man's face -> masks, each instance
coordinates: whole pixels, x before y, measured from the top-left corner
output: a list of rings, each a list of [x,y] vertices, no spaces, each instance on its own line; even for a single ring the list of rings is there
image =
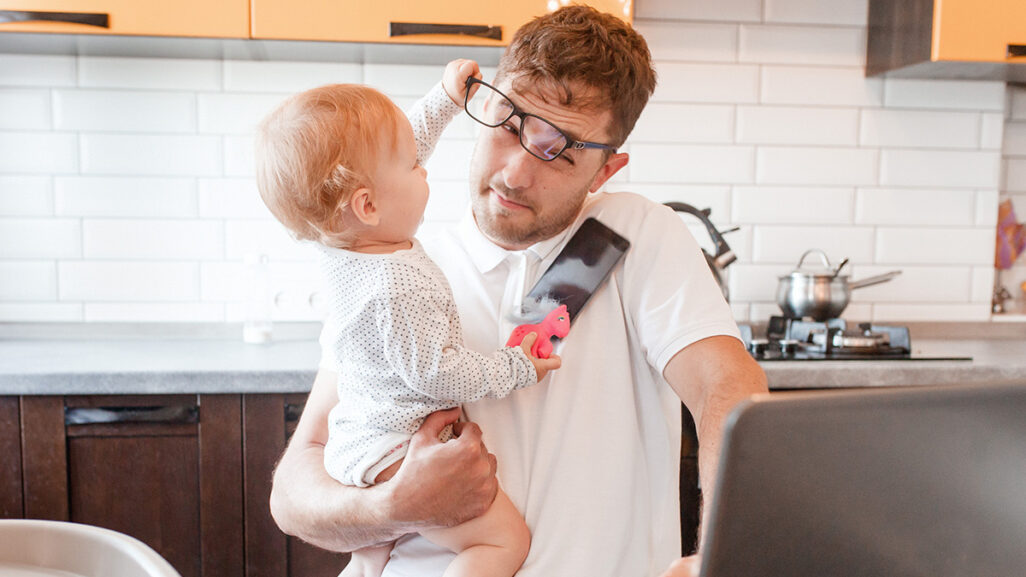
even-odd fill
[[[506,124],[496,128],[483,128],[475,148],[470,170],[471,204],[476,223],[483,234],[496,244],[509,250],[519,250],[558,234],[572,223],[578,214],[589,191],[595,191],[627,162],[627,155],[620,152],[607,157],[603,150],[567,150],[553,161],[544,161],[532,155],[519,144],[520,118],[514,117]],[[561,106],[552,93],[515,91],[508,79],[495,86],[504,93],[523,111],[543,117],[578,141],[607,142],[611,114],[607,111],[598,112]]]

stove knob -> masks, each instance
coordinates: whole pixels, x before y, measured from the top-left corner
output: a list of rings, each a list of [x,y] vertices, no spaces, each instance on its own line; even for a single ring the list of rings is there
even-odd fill
[[[768,349],[768,344],[769,344],[767,339],[752,339],[750,343],[749,348],[750,352],[756,357],[764,357]]]
[[[799,341],[792,339],[784,339],[779,342],[780,350],[782,356],[788,357],[792,356],[797,352]]]

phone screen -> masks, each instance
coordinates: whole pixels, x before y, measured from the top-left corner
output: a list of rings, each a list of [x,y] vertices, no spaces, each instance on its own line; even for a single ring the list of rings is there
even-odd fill
[[[602,283],[625,254],[630,245],[629,241],[593,218],[587,218],[525,298],[525,304],[547,301],[554,301],[566,305],[572,322],[593,293]]]

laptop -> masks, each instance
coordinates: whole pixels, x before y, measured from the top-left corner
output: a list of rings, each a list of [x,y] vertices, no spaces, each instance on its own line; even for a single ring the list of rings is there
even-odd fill
[[[1026,386],[991,386],[987,385],[782,393],[759,396],[734,410],[727,422],[716,492],[711,507],[701,570],[702,577],[871,577],[898,576],[949,577],[1026,576]]]

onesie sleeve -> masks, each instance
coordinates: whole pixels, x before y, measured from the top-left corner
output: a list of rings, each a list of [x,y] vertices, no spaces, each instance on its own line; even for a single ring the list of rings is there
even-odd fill
[[[462,111],[462,106],[453,102],[439,82],[424,96],[412,105],[407,112],[407,116],[412,126],[417,146],[417,159],[420,164],[424,164],[430,157],[444,130],[454,117]]]
[[[410,389],[434,399],[456,403],[474,402],[483,398],[504,398],[515,390],[534,384],[537,380],[537,374],[531,362],[519,347],[504,347],[487,356],[465,348],[458,338],[454,339],[452,319],[446,312],[446,302],[450,302],[443,291],[429,291],[421,290],[398,295],[381,301],[377,313],[377,320],[388,362]]]

